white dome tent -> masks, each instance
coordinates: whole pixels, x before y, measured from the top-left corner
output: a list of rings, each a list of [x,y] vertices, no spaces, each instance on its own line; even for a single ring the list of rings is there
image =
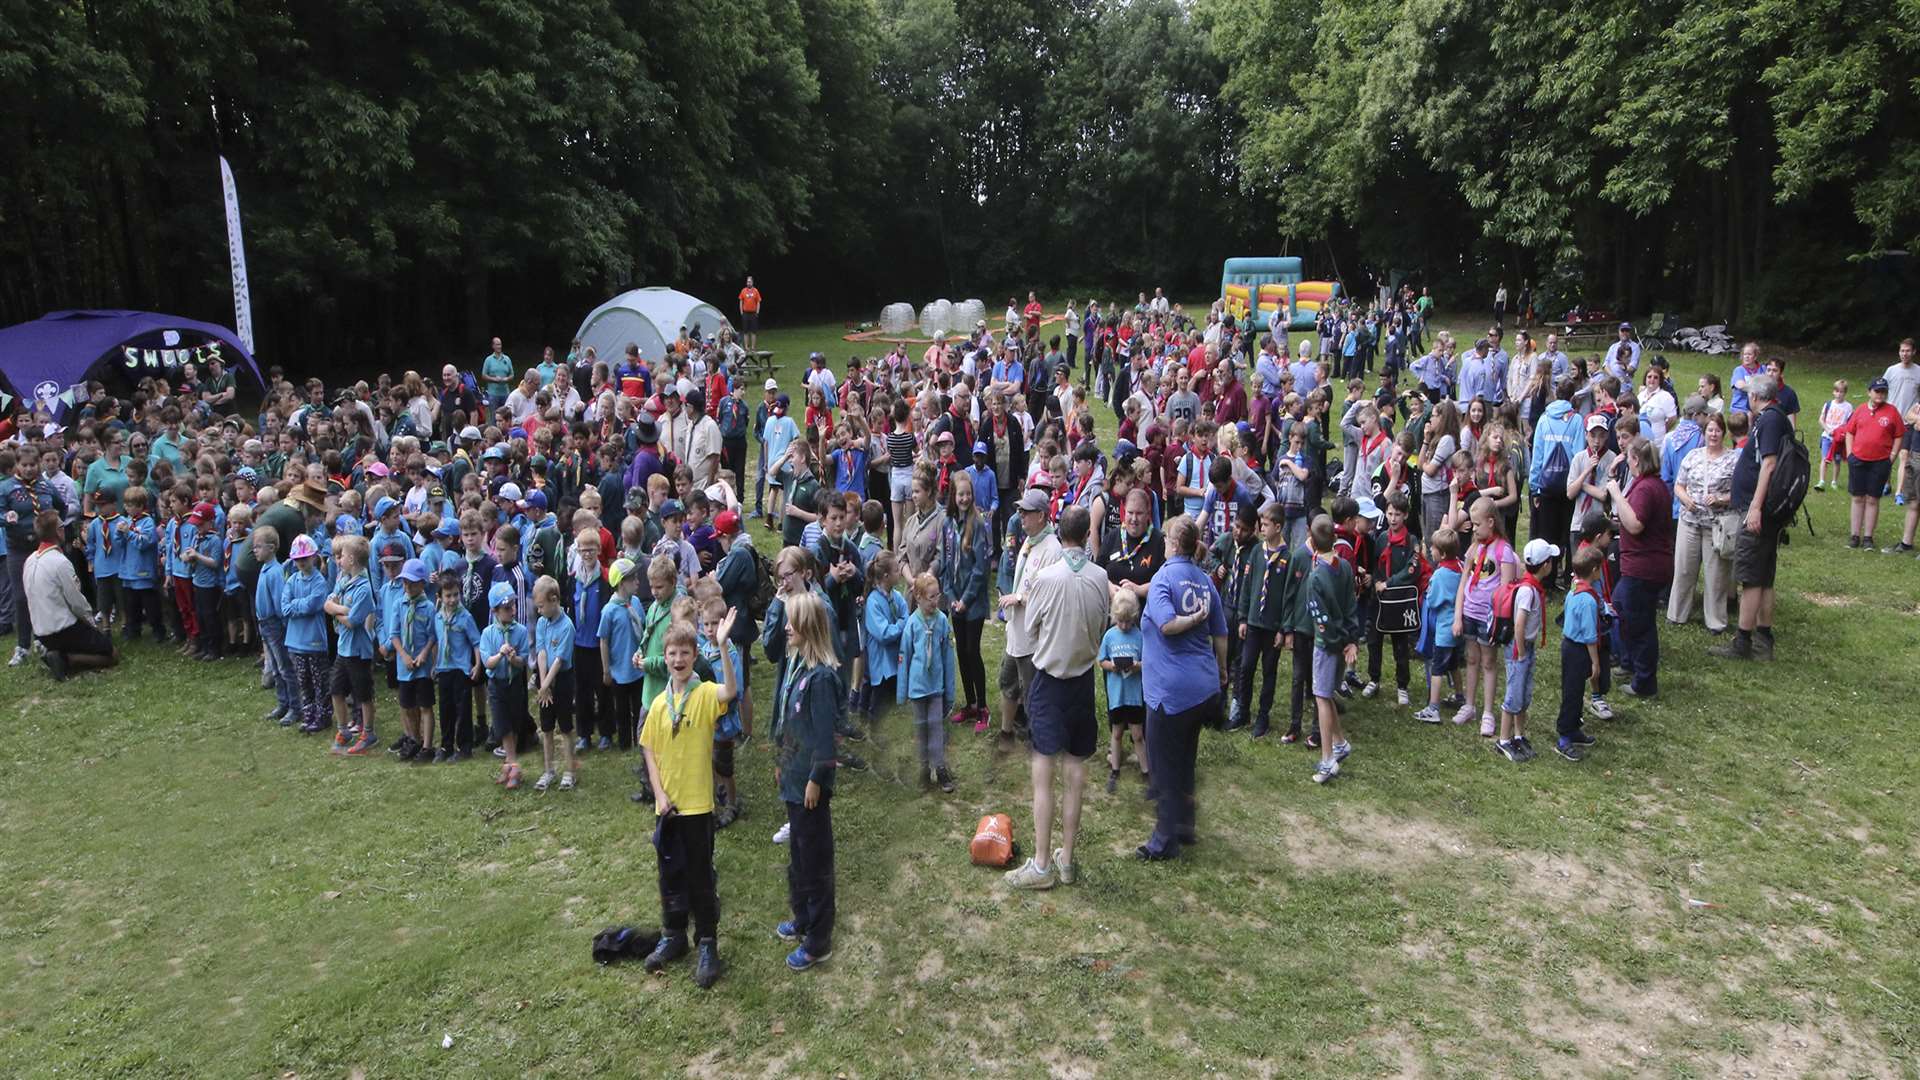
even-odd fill
[[[667,287],[659,286],[629,290],[603,303],[586,317],[576,334],[584,346],[593,347],[599,359],[617,365],[629,343],[638,345],[642,356],[650,363],[661,361],[682,326],[706,336],[732,324],[720,310],[688,294]]]

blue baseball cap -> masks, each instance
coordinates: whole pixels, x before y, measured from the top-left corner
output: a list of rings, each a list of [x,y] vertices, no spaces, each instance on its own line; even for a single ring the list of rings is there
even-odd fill
[[[451,518],[443,518],[433,532],[435,537],[455,537],[461,534],[458,522]]]
[[[522,503],[525,508],[532,510],[544,510],[548,508],[547,497],[543,491],[535,490],[527,493]]]
[[[505,604],[513,603],[516,599],[513,587],[505,582],[494,583],[488,592],[489,608],[497,608]]]
[[[375,504],[374,515],[375,519],[384,518],[388,513],[402,509],[399,501],[389,496],[384,496]]]
[[[527,431],[522,427],[516,426],[509,430],[509,438],[518,439],[523,439],[527,438]]]
[[[484,450],[482,457],[482,461],[499,460],[506,460],[508,457],[508,452],[504,446],[496,444]]]
[[[419,583],[425,583],[431,576],[426,564],[423,560],[416,558],[406,560],[399,573],[399,577],[404,581]]]

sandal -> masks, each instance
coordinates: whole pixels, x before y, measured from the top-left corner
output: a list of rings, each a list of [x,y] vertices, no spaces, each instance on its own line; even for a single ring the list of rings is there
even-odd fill
[[[535,792],[545,792],[552,784],[555,778],[554,774],[550,769],[543,772],[534,785]]]
[[[507,774],[504,781],[504,786],[509,790],[514,790],[519,787],[521,778],[521,768],[517,764],[507,765]]]
[[[570,771],[563,774],[560,780],[559,786],[561,790],[574,790],[576,785],[574,774]]]

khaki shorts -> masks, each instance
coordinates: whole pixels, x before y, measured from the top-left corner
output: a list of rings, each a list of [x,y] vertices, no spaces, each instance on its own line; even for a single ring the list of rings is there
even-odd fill
[[[1920,455],[1910,454],[1900,480],[1899,492],[1910,507],[1920,500]]]
[[[998,676],[998,685],[1002,695],[1011,698],[1023,698],[1034,677],[1035,668],[1030,656],[1017,657],[1004,654]]]

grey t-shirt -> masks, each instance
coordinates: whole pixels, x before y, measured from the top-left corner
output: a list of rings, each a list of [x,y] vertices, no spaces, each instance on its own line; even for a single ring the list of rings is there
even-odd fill
[[[1909,365],[1895,363],[1887,369],[1883,376],[1889,384],[1888,399],[1903,419],[1907,411],[1920,396],[1920,363]]]
[[[1430,456],[1423,462],[1436,460],[1442,463],[1440,468],[1431,475],[1423,474],[1421,480],[1421,490],[1423,494],[1435,494],[1444,493],[1449,490],[1449,475],[1446,463],[1459,448],[1454,437],[1450,435],[1442,435],[1437,441]]]

